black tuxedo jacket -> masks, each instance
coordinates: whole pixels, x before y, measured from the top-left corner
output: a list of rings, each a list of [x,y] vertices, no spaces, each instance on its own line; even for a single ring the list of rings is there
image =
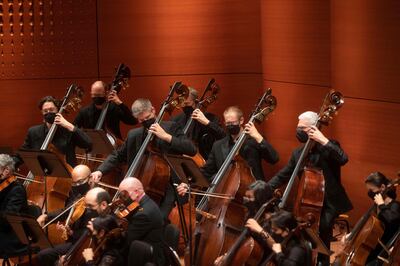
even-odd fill
[[[58,150],[60,153],[65,155],[67,163],[74,167],[76,164],[75,146],[85,149],[90,150],[92,146],[92,143],[90,139],[83,131],[76,127],[74,128],[73,133],[64,128],[60,127],[59,126],[53,138],[52,143]],[[29,129],[23,145],[22,144],[21,149],[25,149],[29,150],[34,149],[39,150],[43,143],[49,130],[43,122],[43,124],[37,125],[30,128]],[[17,160],[17,165],[22,164],[22,159],[18,157]]]
[[[131,214],[127,217],[128,223],[126,247],[128,251],[131,243],[135,240],[143,241],[149,244],[153,247],[153,251],[154,261],[157,262],[157,265],[164,265],[164,256],[162,243],[163,243],[164,228],[163,225],[163,218],[159,208],[155,202],[151,198],[146,195],[140,200],[138,210]],[[136,254],[139,256],[141,254]]]
[[[262,159],[263,159],[272,164],[276,163],[280,159],[278,154],[271,144],[269,144],[264,138],[261,143],[257,143],[253,138],[248,137],[245,141],[241,148],[239,152],[240,156],[247,162],[255,178],[261,180],[265,179],[262,167]],[[220,140],[215,142],[212,148],[210,155],[205,164],[201,170],[204,176],[208,178],[211,182],[213,176],[216,174],[228,155],[234,144],[230,136],[226,136],[226,137]]]
[[[119,105],[111,102],[107,111],[103,127],[107,127],[116,138],[122,139],[120,128],[120,122],[122,122],[129,125],[133,125],[137,124],[137,119],[133,117],[130,109],[123,103]],[[96,108],[92,102],[91,104],[81,109],[74,120],[74,124],[81,128],[90,129],[94,129],[98,120],[102,110]]]
[[[123,163],[131,164],[140,148],[146,135],[143,127],[136,128],[129,131],[127,138],[121,147],[108,156],[106,160],[96,169],[100,171],[104,174],[108,173],[113,168]],[[161,127],[168,133],[172,135],[172,140],[170,144],[158,138],[155,138],[155,145],[162,153],[179,154],[185,154],[193,157],[196,154],[197,150],[194,144],[185,136],[184,136],[182,131],[173,121],[167,121],[165,122],[161,122]]]
[[[324,202],[331,205],[335,209],[338,214],[346,212],[352,209],[353,207],[341,183],[341,167],[347,163],[348,158],[345,152],[341,149],[340,145],[337,141],[331,140],[324,146],[318,143],[312,149],[309,156],[309,165],[321,169],[323,172],[325,180],[325,198]],[[276,174],[268,183],[275,189],[281,185],[289,181],[304,146],[300,146],[294,150],[287,165]],[[298,175],[302,175],[301,171]]]
[[[198,145],[199,151],[203,158],[207,159],[211,150],[213,143],[217,140],[224,138],[226,134],[224,130],[220,125],[219,120],[217,116],[211,113],[205,112],[204,114],[210,122],[208,125],[204,125],[194,120],[193,124],[191,129],[189,129],[188,136]],[[177,123],[179,127],[183,130],[189,118],[186,114],[182,112],[182,113],[176,116],[171,118],[171,120]]]

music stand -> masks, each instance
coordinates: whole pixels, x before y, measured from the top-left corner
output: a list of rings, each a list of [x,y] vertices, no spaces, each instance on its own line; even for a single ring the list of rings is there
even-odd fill
[[[315,247],[315,248],[317,252],[325,255],[329,256],[334,253],[328,249],[325,244],[314,230],[310,228],[305,228],[305,230],[304,230],[306,234]]]
[[[27,245],[28,250],[29,264],[32,265],[32,254],[42,249],[48,248],[52,246],[43,230],[34,217],[29,216],[11,213],[6,213],[5,216],[7,220],[13,229],[16,235],[22,244]]]
[[[192,243],[192,233],[191,212],[192,214],[191,205],[191,188],[193,184],[199,187],[209,187],[209,182],[203,175],[200,171],[199,167],[195,163],[191,157],[183,156],[180,155],[164,154],[164,157],[168,164],[175,173],[179,179],[188,184],[188,191],[189,195],[188,199],[189,209],[189,233],[187,233],[187,229],[184,217],[183,209],[178,199],[177,200],[179,212],[181,217],[180,221],[184,232],[188,235],[189,253],[190,254],[189,258],[190,266],[194,265],[193,264]]]
[[[71,178],[70,173],[66,166],[59,158],[56,154],[50,151],[46,150],[26,150],[20,149],[18,153],[22,158],[24,162],[27,166],[34,176],[43,176],[45,185],[44,189],[45,203],[45,210],[47,214],[47,191],[46,176],[52,176],[64,178]]]
[[[114,151],[114,147],[111,143],[105,131],[103,130],[87,129],[82,130],[88,135],[92,142],[92,148],[89,153],[96,154],[109,154]]]

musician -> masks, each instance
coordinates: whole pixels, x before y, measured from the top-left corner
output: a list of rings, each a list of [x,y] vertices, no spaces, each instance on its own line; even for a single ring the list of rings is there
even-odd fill
[[[137,125],[137,120],[131,113],[130,109],[122,101],[115,90],[111,90],[106,97],[106,92],[107,84],[102,81],[97,81],[92,84],[90,93],[92,101],[90,105],[83,107],[79,112],[74,121],[74,124],[80,128],[94,129],[107,100],[110,103],[106,115],[104,125],[113,135],[119,139],[122,139],[122,135],[120,129],[120,122],[129,125]]]
[[[225,132],[221,126],[220,127],[219,119],[216,115],[208,112],[203,113],[200,109],[196,108],[196,101],[198,98],[198,93],[196,89],[189,87],[189,93],[188,97],[184,100],[182,109],[183,111],[182,113],[170,119],[175,122],[183,129],[187,123],[190,117],[193,119],[193,125],[189,130],[187,134],[198,146],[199,152],[205,160],[207,159],[212,147],[213,142],[222,138],[226,136]]]
[[[395,234],[398,231],[400,222],[400,202],[396,200],[396,192],[395,188],[387,191],[386,195],[382,195],[382,193],[390,183],[390,180],[380,172],[374,172],[367,177],[365,181],[366,188],[368,189],[368,196],[372,199],[377,206],[377,217],[382,223],[384,227],[384,233],[380,239],[383,244],[386,244]],[[382,246],[378,243],[376,247],[370,254],[367,260],[367,265],[381,265],[382,263],[377,257],[382,250]]]
[[[111,230],[118,228],[118,223],[116,219],[113,215],[107,214],[109,215],[96,217],[94,220],[88,222],[87,228],[90,230],[92,237],[96,243],[95,248],[104,251],[99,254],[95,254],[92,248],[86,248],[82,253],[85,260],[87,266],[95,265],[95,260],[98,261],[97,265],[105,266],[118,265],[122,265],[122,257],[119,251],[120,239],[121,235],[117,235],[109,238],[105,240],[105,245],[101,248],[99,246],[103,241],[103,240]],[[102,257],[100,258],[95,258],[95,255]]]
[[[271,227],[271,234],[265,231],[257,222],[253,223],[248,223],[246,226],[252,231],[258,234],[272,247],[272,250],[275,254],[275,260],[278,266],[305,266],[312,265],[311,260],[311,251],[308,247],[308,243],[302,238],[300,234],[290,234],[297,226],[297,222],[293,214],[283,210],[280,211],[273,213],[270,219]]]
[[[5,184],[13,174],[15,168],[15,164],[12,158],[8,155],[4,154],[0,154],[0,186],[5,186],[0,192],[0,255],[4,256],[17,253],[23,251],[25,246],[18,239],[5,217],[5,213],[25,213],[27,206],[27,196],[24,187],[18,182],[12,181],[7,187]]]
[[[340,214],[344,213],[352,209],[352,205],[341,183],[341,167],[347,163],[348,157],[337,141],[326,138],[320,130],[315,125],[318,120],[318,115],[314,112],[309,111],[303,113],[298,117],[299,121],[296,130],[296,136],[300,143],[306,143],[309,138],[315,141],[314,147],[312,148],[308,157],[308,165],[322,170],[325,178],[325,195],[320,220],[319,233],[320,237],[329,249],[332,236],[332,229],[335,218]],[[294,150],[287,165],[274,176],[268,183],[274,189],[278,188],[279,186],[288,181],[296,165],[304,146],[304,144]],[[323,265],[329,265],[329,257],[319,254],[319,262]]]
[[[98,216],[103,216],[109,213],[108,205],[111,201],[111,198],[107,191],[101,188],[97,187],[92,189],[87,192],[84,199],[85,203],[85,210],[82,216],[70,226],[65,226],[61,224],[58,224],[58,228],[61,230],[66,230],[69,236],[66,242],[62,244],[56,245],[52,248],[48,248],[40,251],[37,256],[37,260],[39,261],[40,265],[53,265],[59,258],[61,256],[67,253],[68,251],[73,245],[81,236],[86,228],[88,221]]]
[[[159,208],[155,202],[145,194],[142,183],[136,178],[128,177],[123,180],[119,186],[119,191],[124,191],[123,195],[127,194],[129,196],[128,200],[131,202],[135,202],[139,203],[139,208],[129,214],[126,218],[129,223],[127,231],[127,236],[125,254],[129,252],[128,265],[143,265],[151,262],[160,266],[164,265],[165,261],[162,245],[163,235],[163,217]]]
[[[71,189],[67,198],[64,206],[68,207],[80,198],[85,196],[87,192],[91,188],[88,181],[90,176],[91,172],[88,166],[84,165],[78,165],[72,170],[71,174],[72,180],[72,184]],[[38,223],[42,226],[48,221],[52,220],[62,212],[66,208],[62,208],[62,209],[54,211],[50,213],[40,215],[37,219]],[[67,212],[66,214],[58,218],[56,221],[65,220],[68,214]]]
[[[106,174],[115,167],[122,163],[126,163],[130,166],[142,144],[147,132],[152,132],[156,138],[153,143],[156,148],[160,150],[161,153],[184,154],[191,156],[196,155],[196,148],[192,142],[187,137],[183,135],[182,130],[177,126],[175,122],[169,121],[154,124],[156,116],[155,108],[151,104],[150,100],[141,98],[136,100],[132,106],[132,113],[142,125],[142,127],[133,129],[129,131],[127,139],[119,149],[108,156],[106,160],[98,167],[97,171],[93,172],[91,176],[94,182],[98,182],[103,175]],[[175,199],[175,194],[171,185],[168,185],[163,201],[160,207],[165,219],[167,219],[168,215],[173,207]],[[173,183],[182,183],[178,180],[173,180]]]
[[[21,149],[40,149],[53,123],[59,126],[55,134],[51,143],[55,146],[60,153],[66,156],[66,162],[72,166],[76,166],[75,147],[77,146],[83,149],[91,149],[92,144],[90,138],[82,131],[64,118],[62,114],[58,113],[59,109],[58,101],[53,96],[47,96],[41,99],[38,106],[43,116],[43,123],[29,128],[28,133],[22,146]],[[17,157],[17,163],[21,165],[22,159]]]
[[[274,165],[279,159],[278,154],[271,144],[259,133],[254,124],[250,122],[244,125],[244,121],[243,112],[236,106],[230,106],[224,112],[224,118],[227,131],[227,135],[224,139],[219,140],[214,143],[210,154],[203,168],[201,169],[204,176],[211,180],[223,163],[242,131],[243,131],[251,137],[245,140],[245,141],[239,152],[240,156],[245,160],[246,160],[255,178],[259,180],[265,180],[265,179],[262,167],[262,159]]]

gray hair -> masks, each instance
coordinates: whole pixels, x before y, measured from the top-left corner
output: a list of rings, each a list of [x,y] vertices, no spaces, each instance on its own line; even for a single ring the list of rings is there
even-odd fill
[[[149,99],[142,98],[138,98],[140,99],[135,100],[131,107],[133,116],[136,117],[141,113],[145,111],[151,111],[153,106]]]
[[[189,87],[189,95],[193,98],[191,99],[196,100],[198,97],[198,92],[195,88],[191,87]]]
[[[315,125],[317,123],[318,119],[318,114],[316,112],[310,111],[306,111],[298,116],[298,119],[301,120],[305,121],[305,122],[310,124],[311,125]]]
[[[13,173],[15,169],[15,163],[11,156],[10,156],[6,154],[0,154],[0,168],[10,167],[8,168],[10,168]]]

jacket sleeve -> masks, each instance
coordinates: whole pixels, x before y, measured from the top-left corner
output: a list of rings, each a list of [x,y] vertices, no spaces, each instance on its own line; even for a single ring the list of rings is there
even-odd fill
[[[127,106],[123,103],[119,104],[121,105],[116,105],[116,109],[118,114],[119,120],[128,125],[136,125],[138,122],[136,118],[132,115],[131,111],[128,106]]]
[[[135,240],[139,240],[143,239],[148,232],[152,229],[152,223],[148,217],[145,214],[141,213],[137,213],[132,219],[128,226],[127,235],[127,242],[128,246]]]
[[[340,146],[339,142],[333,140],[329,140],[329,141],[326,145],[322,146],[322,148],[326,153],[327,151],[328,155],[329,159],[330,159],[336,162],[341,166],[345,165],[348,161],[348,156]]]
[[[91,150],[92,146],[92,142],[88,135],[83,131],[76,126],[75,126],[73,131],[72,133],[72,137],[71,139],[74,144],[82,149]]]
[[[287,165],[282,169],[273,177],[271,179],[268,183],[273,189],[275,189],[279,187],[285,183],[288,182],[291,176],[296,165],[296,161],[295,159],[294,152],[293,152],[289,161]]]
[[[188,155],[193,156],[197,153],[197,149],[193,142],[188,138],[184,135],[182,129],[175,123],[173,123],[171,127],[171,132],[168,132],[172,135],[172,139],[170,144],[169,142],[169,152]]]
[[[263,159],[271,164],[274,164],[279,161],[279,157],[278,153],[270,143],[264,138],[263,139],[257,146],[258,151],[259,151]]]
[[[209,123],[206,127],[207,128],[207,132],[214,136],[216,139],[217,140],[224,138],[226,135],[225,131],[224,130],[221,126],[218,117],[213,115],[214,116],[209,116],[208,118],[210,122]]]
[[[15,187],[11,189],[5,200],[6,201],[5,208],[2,212],[2,214],[7,212],[14,213],[21,213],[21,212],[26,204],[27,200],[27,198],[25,190],[22,186],[15,186]],[[5,218],[4,219],[0,219],[0,226],[3,227],[8,225],[8,223]]]
[[[400,204],[396,202],[395,202],[392,204],[388,205],[382,204],[378,206],[379,211],[378,218],[384,220],[388,223],[393,224],[397,221],[398,224],[400,221]]]
[[[214,144],[207,160],[205,165],[200,169],[203,175],[210,181],[212,181],[213,177],[217,172],[218,171],[216,163],[215,154],[215,146]]]
[[[106,159],[97,169],[97,170],[102,172],[104,174],[108,173],[110,171],[115,167],[116,167],[120,164],[128,162],[127,161],[127,139],[122,145],[121,147],[111,153]]]
[[[298,266],[303,265],[305,258],[305,251],[303,248],[294,246],[296,247],[291,248],[287,255],[282,253],[282,252],[276,255],[276,259],[278,263],[278,265],[287,266]]]
[[[80,111],[75,118],[73,124],[77,126],[78,128],[82,128],[83,126],[83,115],[82,111]]]

